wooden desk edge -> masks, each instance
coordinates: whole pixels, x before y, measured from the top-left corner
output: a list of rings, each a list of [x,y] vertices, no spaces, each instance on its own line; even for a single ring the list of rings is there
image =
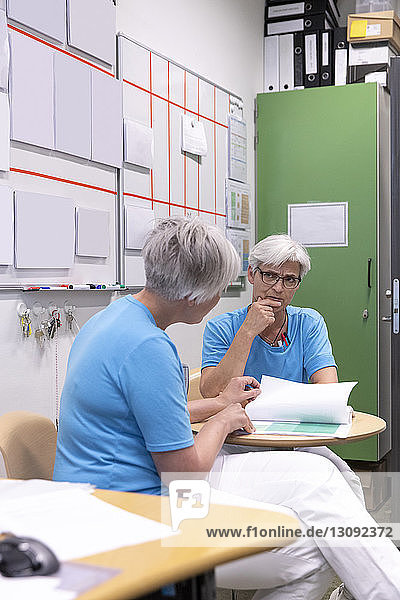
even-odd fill
[[[176,547],[167,547],[160,549],[160,540],[134,546],[129,546],[80,559],[76,562],[120,569],[121,565],[117,555],[124,556],[126,561],[128,553],[132,553],[132,567],[136,568],[133,554],[140,548],[141,555],[153,557],[155,561],[162,550],[164,556],[156,570],[141,573],[141,581],[135,581],[126,567],[122,566],[122,573],[78,596],[79,600],[108,600],[112,597],[119,600],[130,600],[150,593],[165,585],[184,580],[208,571],[221,564],[240,558],[273,549],[277,545],[238,547]],[[159,511],[159,496],[149,496],[124,492],[114,492],[107,490],[96,490],[95,496],[102,500],[148,518],[160,521],[160,516],[154,513]],[[293,517],[280,513],[281,516],[292,521]],[[295,524],[290,522],[287,526],[295,528]],[[196,551],[195,559],[190,556]],[[180,562],[178,554],[184,559]]]

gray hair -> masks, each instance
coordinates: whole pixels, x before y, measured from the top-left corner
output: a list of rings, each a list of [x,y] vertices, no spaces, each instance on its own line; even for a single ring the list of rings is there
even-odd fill
[[[210,300],[223,291],[232,280],[236,279],[240,266],[240,260],[237,252],[221,231],[215,227],[205,224],[198,218],[191,219],[180,217],[173,217],[166,219],[160,219],[147,237],[142,251],[146,276],[146,288],[171,301],[180,300],[186,297],[198,304]]]
[[[300,278],[302,279],[311,268],[311,264],[309,254],[303,245],[284,234],[270,235],[256,244],[251,250],[249,256],[249,263],[252,268],[258,267],[262,264],[267,264],[276,267],[280,267],[286,262],[290,261],[299,263],[300,267]]]

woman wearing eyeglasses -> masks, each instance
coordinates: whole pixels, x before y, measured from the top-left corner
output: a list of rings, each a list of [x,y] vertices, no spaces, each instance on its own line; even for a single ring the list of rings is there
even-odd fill
[[[219,316],[209,321],[206,326],[203,339],[202,372],[200,387],[203,396],[214,396],[224,389],[232,377],[250,375],[260,382],[263,374],[302,383],[334,383],[338,381],[336,364],[334,359],[326,325],[322,316],[315,309],[292,306],[291,302],[302,280],[311,267],[309,255],[303,246],[285,234],[270,236],[259,242],[251,251],[249,257],[248,280],[253,286],[251,305]],[[322,455],[332,461],[340,471],[362,503],[364,498],[359,478],[342,459],[326,447],[312,448],[298,448],[298,450]],[[224,453],[247,452],[246,447],[224,445]]]
[[[310,259],[304,247],[286,235],[273,235],[259,242],[250,253],[249,259],[248,280],[253,286],[252,305],[218,316],[208,322],[204,333],[201,387],[202,394],[218,393],[232,377],[249,374],[259,380],[263,374],[298,382],[331,383],[337,382],[337,371],[325,323],[321,315],[313,309],[291,306],[294,295],[306,273],[310,270]]]

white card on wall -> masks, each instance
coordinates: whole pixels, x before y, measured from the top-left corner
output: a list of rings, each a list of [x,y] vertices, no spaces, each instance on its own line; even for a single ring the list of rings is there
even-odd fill
[[[207,156],[207,141],[205,131],[204,124],[198,120],[195,116],[192,116],[181,114],[181,150],[199,156]]]
[[[112,77],[93,69],[92,72],[92,160],[118,168],[122,166],[123,143],[122,92],[122,82]]]
[[[126,119],[124,119],[124,161],[127,163],[140,166],[149,169],[153,168],[154,152],[154,141],[153,130],[140,123]]]
[[[7,0],[7,13],[10,18],[26,25],[39,32],[49,36],[61,42],[65,41],[66,19],[66,0]]]
[[[29,269],[33,268],[44,269],[51,268],[68,269],[72,267],[74,259],[74,241],[75,233],[74,208],[72,199],[58,196],[29,192],[15,191],[15,249],[16,267]]]
[[[126,205],[125,208],[125,249],[142,250],[147,233],[154,227],[155,214],[153,210],[147,208],[137,207],[136,206]]]
[[[68,44],[109,64],[113,65],[115,61],[116,12],[116,8],[112,0],[68,0],[67,18],[68,26]]]
[[[54,59],[55,97],[55,148],[60,151],[84,158],[90,159],[91,153],[91,76],[89,67],[71,57],[56,52]]]
[[[308,247],[337,247],[348,246],[348,202],[333,202],[331,203],[310,203],[288,204],[288,233],[292,238]]]
[[[0,171],[9,171],[10,165],[10,115],[8,94],[0,92]]]
[[[100,257],[105,258],[109,256],[110,246],[109,226],[110,216],[109,211],[78,207],[76,210],[76,254],[82,256]]]
[[[249,259],[250,237],[250,231],[243,231],[227,228],[226,231],[226,237],[232,244],[234,246],[240,257],[241,266],[239,274],[243,276],[247,274],[249,264],[248,259]]]
[[[17,32],[10,31],[11,51],[11,135],[12,139],[51,149],[54,149],[54,122],[53,89],[54,78],[53,69],[53,53],[52,49]]]
[[[9,54],[8,29],[7,24],[6,15],[4,10],[0,10],[0,89],[7,91],[8,89],[9,61]]]
[[[0,265],[12,265],[14,261],[14,218],[13,195],[12,189],[7,186],[0,186]]]

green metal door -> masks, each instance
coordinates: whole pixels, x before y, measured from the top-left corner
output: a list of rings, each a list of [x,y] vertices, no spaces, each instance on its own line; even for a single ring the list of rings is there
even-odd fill
[[[273,233],[287,232],[287,205],[291,203],[348,201],[349,229],[349,247],[323,247],[309,248],[313,268],[303,281],[294,299],[294,305],[316,308],[326,320],[341,381],[360,381],[350,396],[354,409],[376,414],[378,409],[377,332],[377,90],[375,83],[333,87],[327,87],[257,95],[258,118],[257,176],[258,240]],[[360,460],[377,460],[377,441],[375,437],[363,442],[333,447],[342,457]],[[372,259],[371,267],[371,287],[367,287],[368,259]],[[366,320],[362,315],[366,308],[369,316]]]

